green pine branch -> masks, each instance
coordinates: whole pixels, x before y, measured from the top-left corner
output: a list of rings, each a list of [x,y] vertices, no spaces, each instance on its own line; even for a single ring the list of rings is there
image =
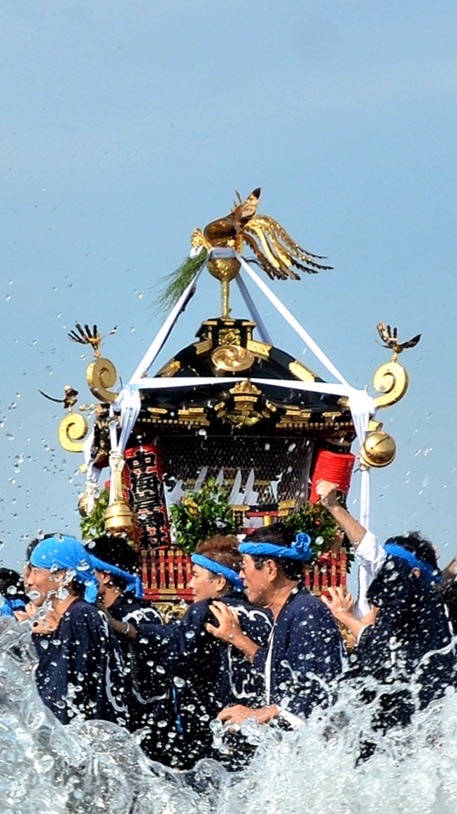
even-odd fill
[[[207,250],[203,248],[195,257],[187,257],[177,270],[166,276],[164,280],[165,284],[158,298],[155,313],[163,311],[169,311],[177,302],[187,287],[196,276],[198,272],[206,262],[208,254]]]

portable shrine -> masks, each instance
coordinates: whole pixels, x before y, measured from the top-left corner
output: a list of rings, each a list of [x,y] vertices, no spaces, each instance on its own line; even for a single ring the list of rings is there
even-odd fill
[[[325,545],[305,574],[309,587],[318,594],[329,585],[346,585],[346,551],[337,536],[330,546],[320,533],[326,521],[314,487],[320,479],[332,480],[346,496],[355,466],[360,484],[360,521],[368,524],[370,469],[389,465],[395,456],[395,444],[376,417],[376,411],[396,403],[406,392],[409,377],[397,358],[402,349],[416,345],[420,337],[401,343],[395,330],[380,322],[377,329],[392,358],[378,369],[374,378],[375,397],[351,385],[264,280],[266,275],[275,281],[328,270],[323,258],[301,248],[273,218],[257,213],[260,195],[258,188],[244,201],[239,200],[228,215],[191,234],[191,256],[171,279],[163,301],[169,314],[125,386],[120,386],[113,362],[101,356],[99,328],[77,323],[69,338],[93,347],[94,359],[87,368],[86,381],[97,402],[91,425],[72,397],[66,400],[67,413],[58,430],[63,448],[85,455],[86,487],[78,505],[82,514],[90,517],[96,510],[104,482],[109,482],[109,502],[103,513],[104,528],[114,535],[129,535],[140,552],[146,596],[161,602],[189,598],[190,557],[176,539],[171,518],[174,506],[187,504],[190,520],[200,508],[193,499],[209,482],[223,493],[239,534],[304,511],[314,528],[318,554],[320,539]],[[191,342],[154,373],[154,363],[190,298],[197,291],[200,275],[205,268],[221,282],[221,315],[204,319]],[[274,334],[282,318],[291,326],[329,374],[327,382],[277,344]],[[230,287],[237,284],[248,314],[235,318],[230,307]],[[260,300],[266,298],[275,317],[267,326],[262,318]]]

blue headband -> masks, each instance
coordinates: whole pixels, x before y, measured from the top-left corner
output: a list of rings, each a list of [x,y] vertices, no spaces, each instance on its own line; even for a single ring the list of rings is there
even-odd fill
[[[267,557],[275,559],[287,559],[299,561],[306,561],[311,559],[313,555],[311,547],[311,539],[307,533],[299,532],[290,547],[280,546],[267,542],[244,542],[240,544],[239,549],[240,553],[261,557]]]
[[[74,571],[75,578],[85,586],[84,600],[92,603],[96,602],[99,584],[94,574],[93,569],[86,550],[84,546],[74,538],[64,535],[55,535],[41,541],[32,552],[30,560],[32,566],[49,570],[67,570]]]
[[[397,544],[387,541],[384,548],[387,554],[401,559],[405,561],[413,568],[418,568],[421,572],[426,580],[431,583],[441,581],[441,577],[429,563],[416,557],[414,553]]]
[[[129,592],[134,593],[136,598],[143,598],[143,586],[140,577],[124,570],[119,567],[98,558],[89,551],[87,552],[93,568],[105,572],[109,573],[122,579],[127,582],[126,593]]]
[[[244,591],[244,584],[238,573],[234,570],[201,554],[193,554],[191,557],[192,562],[208,570],[213,573],[223,576],[231,583],[236,590],[240,591]]]

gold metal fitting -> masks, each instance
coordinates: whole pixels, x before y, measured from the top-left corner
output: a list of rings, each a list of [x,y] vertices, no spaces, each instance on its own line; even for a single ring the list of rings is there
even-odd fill
[[[360,452],[361,461],[370,467],[381,468],[387,466],[394,460],[396,453],[396,445],[394,439],[387,433],[383,431],[376,431],[369,434],[365,440]]]
[[[135,514],[125,499],[118,499],[108,506],[104,516],[104,520],[105,530],[115,535],[119,535],[123,533],[130,534],[135,530]]]

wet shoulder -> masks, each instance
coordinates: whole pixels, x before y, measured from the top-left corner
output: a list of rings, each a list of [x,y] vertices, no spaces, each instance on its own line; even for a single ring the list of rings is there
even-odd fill
[[[139,623],[145,622],[150,623],[161,624],[163,620],[159,612],[152,603],[146,600],[125,594],[118,598],[109,610],[112,616],[119,621],[133,621]]]
[[[270,611],[264,609],[252,604],[244,595],[231,595],[223,598],[223,601],[238,614],[242,631],[257,643],[261,645],[265,644],[268,640],[274,621],[273,616]]]
[[[62,618],[62,625],[75,628],[107,628],[106,616],[94,605],[85,601],[84,599],[77,599],[68,609],[64,614]]]
[[[293,590],[288,601],[281,611],[280,616],[287,617],[290,619],[301,618],[301,619],[318,620],[323,623],[328,622],[333,624],[333,618],[330,612],[321,599],[312,594],[305,587],[299,587]]]
[[[255,619],[267,622],[270,626],[273,622],[273,617],[270,611],[253,604],[242,594],[233,594],[222,598],[222,601],[231,608],[236,611],[241,618]]]
[[[185,627],[191,626],[197,628],[203,628],[207,621],[213,617],[209,609],[210,604],[208,600],[199,600],[191,604],[182,618],[177,624],[179,624]]]

